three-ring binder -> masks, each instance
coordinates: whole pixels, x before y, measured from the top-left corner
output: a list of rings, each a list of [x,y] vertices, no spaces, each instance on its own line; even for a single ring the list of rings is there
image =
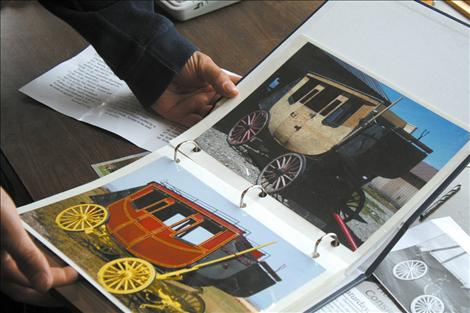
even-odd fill
[[[174,156],[173,158],[176,163],[178,163],[181,161],[177,158],[177,154],[181,146],[186,145],[184,144],[192,143],[194,146],[195,147],[191,150],[194,152],[198,152],[202,150],[198,144],[195,141],[191,140],[187,140],[180,143],[175,147],[174,152]]]
[[[265,197],[267,194],[263,187],[260,185],[252,185],[244,190],[241,195],[239,207],[242,208],[246,207],[246,205],[243,201],[243,200],[245,196],[250,190],[257,189],[261,190],[260,194],[259,192],[259,197]]]
[[[187,140],[180,143],[176,146],[174,150],[174,154],[173,158],[176,163],[178,163],[181,161],[177,157],[179,150],[182,146],[189,143],[193,144],[194,148],[191,150],[194,152],[199,152],[202,150],[201,148],[195,141],[191,140]],[[245,196],[250,190],[254,189],[258,189],[260,190],[259,197],[264,197],[268,194],[267,193],[264,188],[260,185],[252,185],[244,190],[241,195],[239,207],[242,208],[246,207],[246,205],[243,201],[243,200]]]
[[[314,250],[312,254],[312,258],[316,258],[320,257],[320,253],[318,251],[318,247],[322,241],[325,237],[329,237],[333,239],[330,244],[334,247],[336,247],[340,245],[340,243],[336,234],[334,233],[327,233],[318,239],[315,244]]]

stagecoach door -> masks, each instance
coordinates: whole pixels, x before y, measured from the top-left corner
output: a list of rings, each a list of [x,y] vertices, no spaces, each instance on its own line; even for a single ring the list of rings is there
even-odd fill
[[[144,210],[166,226],[165,230],[161,230],[162,235],[165,234],[170,237],[195,246],[203,246],[210,249],[225,241],[230,237],[233,237],[239,230],[232,226],[226,221],[220,218],[203,208],[185,198],[176,195],[172,195],[152,185],[152,190],[144,194],[140,194],[131,201],[133,208],[138,211]]]

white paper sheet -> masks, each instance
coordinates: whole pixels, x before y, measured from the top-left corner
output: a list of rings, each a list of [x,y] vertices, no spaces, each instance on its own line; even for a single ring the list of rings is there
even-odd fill
[[[390,313],[399,312],[398,307],[386,295],[377,284],[367,281],[360,283],[356,288],[354,288],[348,291],[333,301],[316,312],[317,313],[379,313],[377,312]]]
[[[60,64],[21,88],[20,91],[59,112],[76,119],[99,127],[117,134],[146,150],[153,151],[167,144],[169,140],[180,134],[183,128],[147,111],[139,103],[126,84],[115,75],[93,48],[89,46],[76,56]]]
[[[470,307],[470,295],[469,291],[470,281],[470,238],[449,216],[425,222],[408,230],[376,270],[375,274],[384,287],[391,293],[407,312],[418,312],[419,308],[426,302],[429,308],[433,308],[432,312],[468,312]]]

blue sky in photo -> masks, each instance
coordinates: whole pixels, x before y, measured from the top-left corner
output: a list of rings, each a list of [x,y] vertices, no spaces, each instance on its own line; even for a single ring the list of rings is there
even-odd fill
[[[321,274],[326,270],[309,256],[302,253],[293,246],[259,222],[245,213],[237,206],[216,192],[202,181],[185,170],[171,159],[163,157],[106,185],[111,191],[118,191],[144,185],[153,181],[166,185],[170,185],[184,191],[186,198],[208,209],[215,208],[224,214],[215,213],[228,220],[237,222],[236,226],[250,231],[246,238],[253,243],[260,244],[276,241],[276,243],[261,249],[270,255],[265,260],[273,270],[282,269],[277,272],[282,280],[274,285],[245,299],[260,310],[265,309]]]
[[[441,169],[469,140],[470,136],[469,132],[436,114],[424,107],[411,100],[383,84],[381,84],[384,91],[392,102],[402,97],[404,98],[389,110],[393,112],[409,123],[417,127],[413,134],[417,138],[425,129],[430,133],[420,140],[434,151],[424,161],[437,169]]]

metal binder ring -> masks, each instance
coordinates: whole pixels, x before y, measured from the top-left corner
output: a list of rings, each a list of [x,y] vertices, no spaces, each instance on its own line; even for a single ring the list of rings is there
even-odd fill
[[[333,239],[330,244],[334,247],[336,247],[340,245],[340,243],[336,234],[334,233],[327,233],[318,239],[315,244],[314,250],[312,254],[313,259],[314,258],[318,258],[320,255],[318,251],[318,247],[321,242],[325,237],[329,237]]]
[[[187,140],[180,143],[175,147],[174,154],[174,161],[177,163],[181,162],[179,161],[181,160],[177,158],[177,154],[179,150],[180,147],[188,143],[192,143],[194,146],[195,147],[191,150],[194,152],[198,152],[202,150],[201,149],[200,147],[195,141],[191,140]]]
[[[253,189],[260,189],[261,191],[259,194],[260,197],[265,197],[267,194],[263,187],[260,185],[253,185],[249,187],[242,192],[240,200],[240,208],[242,208],[246,207],[246,205],[243,201],[244,198],[247,193],[248,192]]]

